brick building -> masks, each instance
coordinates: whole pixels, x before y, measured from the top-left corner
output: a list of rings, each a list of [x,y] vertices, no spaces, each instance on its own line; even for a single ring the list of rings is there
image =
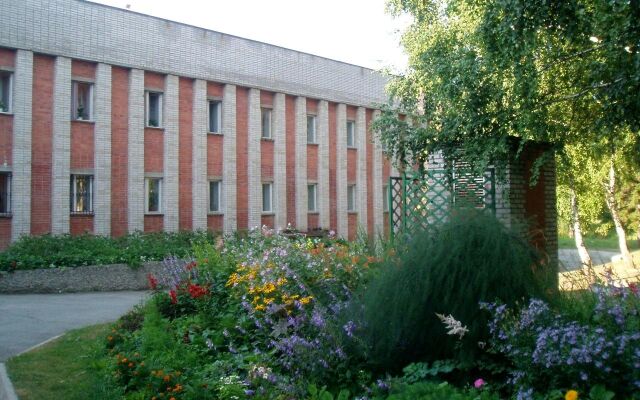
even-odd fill
[[[353,238],[360,225],[371,234],[384,230],[383,191],[391,169],[369,128],[376,112],[374,104],[386,101],[384,77],[365,68],[183,24],[80,0],[4,0],[0,12],[0,247],[25,234],[91,233],[116,236],[135,231],[210,229],[228,232],[257,226],[284,227],[289,223],[303,231],[315,228],[333,229],[342,237]]]

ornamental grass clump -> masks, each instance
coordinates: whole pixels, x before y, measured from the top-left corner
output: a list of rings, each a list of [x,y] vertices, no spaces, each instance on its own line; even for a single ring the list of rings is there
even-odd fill
[[[398,371],[410,362],[452,359],[466,363],[474,360],[480,351],[478,343],[487,340],[486,317],[479,313],[478,302],[499,300],[511,305],[534,296],[544,296],[544,290],[541,278],[547,272],[541,256],[521,237],[505,228],[495,217],[475,212],[460,211],[452,215],[449,221],[431,231],[416,235],[398,247],[397,256],[388,258],[379,273],[359,296],[361,301],[351,309],[360,321],[355,334],[363,341],[366,354],[373,366],[386,371]],[[451,315],[469,329],[463,337],[447,335],[447,330],[435,314]]]

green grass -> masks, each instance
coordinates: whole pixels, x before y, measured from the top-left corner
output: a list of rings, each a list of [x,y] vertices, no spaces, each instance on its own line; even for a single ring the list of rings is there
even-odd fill
[[[598,250],[606,250],[619,251],[618,242],[618,238],[614,234],[606,237],[593,236],[585,237],[585,244],[587,249]],[[559,235],[558,240],[558,244],[559,248],[575,248],[575,239],[564,235]],[[640,250],[640,245],[636,239],[629,234],[627,236],[627,244],[630,251],[636,250]]]
[[[111,385],[106,384],[103,373],[107,357],[104,353],[103,340],[110,328],[111,324],[100,324],[68,332],[62,337],[28,353],[7,360],[7,369],[18,396],[22,400],[108,400],[120,398],[119,394],[113,392]]]

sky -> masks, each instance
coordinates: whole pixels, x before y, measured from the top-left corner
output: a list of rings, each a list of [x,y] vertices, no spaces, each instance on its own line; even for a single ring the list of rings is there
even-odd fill
[[[374,69],[387,68],[396,73],[401,72],[406,66],[408,60],[399,43],[402,32],[410,21],[408,15],[395,18],[384,13],[385,0],[223,0],[90,0],[95,2],[105,4],[196,26],[305,52]]]

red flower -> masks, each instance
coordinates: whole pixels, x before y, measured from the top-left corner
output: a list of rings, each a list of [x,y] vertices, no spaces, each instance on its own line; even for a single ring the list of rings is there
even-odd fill
[[[197,267],[197,265],[196,261],[193,261],[186,265],[185,269],[188,271],[192,270],[192,269]]]
[[[630,283],[629,284],[629,288],[633,294],[637,296],[639,292],[638,285],[636,283],[632,282]]]
[[[151,274],[150,273],[146,275],[148,280],[149,286],[152,290],[156,290],[157,288],[158,282],[156,278]]]
[[[205,295],[208,293],[208,289],[205,287],[195,284],[189,284],[188,288],[189,294],[190,292],[191,297],[195,299]]]
[[[177,295],[175,290],[171,290],[170,289],[169,294],[171,301],[172,304],[177,304],[178,300],[177,299]]]

